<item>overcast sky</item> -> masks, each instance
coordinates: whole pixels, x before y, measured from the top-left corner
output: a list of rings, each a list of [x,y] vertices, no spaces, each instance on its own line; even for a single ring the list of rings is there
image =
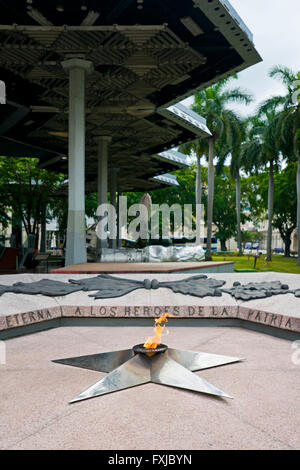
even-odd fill
[[[254,43],[258,51],[263,58],[263,62],[253,66],[239,74],[239,79],[234,82],[234,86],[239,86],[253,93],[255,99],[254,103],[246,108],[242,106],[235,108],[243,115],[255,112],[258,103],[267,98],[275,94],[284,94],[284,89],[278,81],[268,77],[269,70],[275,65],[280,65],[287,66],[295,71],[300,71],[300,0],[229,0],[232,5],[252,32],[254,36]],[[190,105],[194,99],[189,99],[184,102],[185,105]]]

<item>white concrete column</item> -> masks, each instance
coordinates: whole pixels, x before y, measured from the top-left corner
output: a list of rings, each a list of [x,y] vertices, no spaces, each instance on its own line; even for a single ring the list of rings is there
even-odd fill
[[[122,230],[120,216],[120,197],[122,196],[122,192],[120,187],[118,188],[117,199],[117,247],[120,248],[122,247]]]
[[[107,204],[108,180],[108,145],[111,141],[111,136],[97,136],[98,146],[98,171],[97,182],[98,202],[98,206],[103,204]],[[101,260],[101,251],[103,248],[107,248],[107,238],[105,239],[97,239],[97,260]]]
[[[110,172],[110,199],[111,203],[114,208],[116,216],[113,222],[114,231],[111,233],[111,247],[114,249],[118,248],[117,247],[117,218],[118,220],[117,211],[117,178],[118,168],[112,168]]]
[[[75,58],[62,61],[62,67],[69,72],[69,131],[68,142],[69,148],[68,173],[68,216],[67,235],[65,265],[70,265],[78,263],[83,263],[87,261],[86,246],[85,214],[85,74],[93,71],[93,65],[91,61]]]
[[[202,217],[204,217],[204,214],[201,214],[201,192],[202,188],[201,173],[201,159],[198,155],[197,158],[197,167],[196,182],[195,193],[196,201],[195,199],[196,205],[196,244],[199,245],[201,244],[201,229]]]

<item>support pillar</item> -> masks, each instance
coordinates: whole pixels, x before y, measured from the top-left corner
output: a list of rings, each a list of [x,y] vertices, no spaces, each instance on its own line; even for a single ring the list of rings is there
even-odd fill
[[[197,164],[196,185],[195,190],[196,202],[196,244],[201,244],[201,229],[202,217],[204,217],[204,214],[201,214],[201,192],[202,188],[201,173],[201,159],[198,155],[197,158]]]
[[[117,186],[116,201],[116,202],[117,222],[116,220],[117,228],[117,244],[116,242],[117,248],[120,248],[120,225],[119,208],[119,194],[120,192],[118,187]]]
[[[118,248],[117,247],[117,222],[118,218],[117,211],[117,178],[118,168],[112,168],[110,174],[110,200],[111,204],[114,208],[116,216],[116,217],[113,221],[113,225],[114,229],[112,233],[110,234],[111,236],[111,247],[114,249]]]
[[[117,246],[118,248],[122,248],[122,229],[121,225],[120,208],[120,198],[122,195],[122,191],[119,187],[118,189],[117,198]]]
[[[87,261],[86,244],[85,211],[85,74],[93,71],[93,65],[91,61],[75,58],[62,61],[62,67],[69,72],[69,132],[68,187],[68,216],[67,235],[65,264],[66,266],[78,263],[83,263]]]
[[[98,171],[97,182],[98,202],[98,206],[103,204],[107,204],[108,178],[108,145],[111,141],[111,137],[107,136],[101,136],[97,138],[98,142]],[[97,260],[100,261],[101,259],[101,250],[107,248],[108,244],[107,238],[103,239],[97,238]]]

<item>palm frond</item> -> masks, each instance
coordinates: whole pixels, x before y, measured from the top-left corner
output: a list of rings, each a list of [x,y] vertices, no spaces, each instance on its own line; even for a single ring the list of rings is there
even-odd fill
[[[286,98],[283,96],[274,96],[272,97],[267,99],[262,102],[259,106],[257,112],[258,117],[261,117],[266,116],[271,113],[271,114],[276,112],[284,106],[286,102]]]
[[[275,78],[279,80],[289,89],[291,88],[293,83],[297,78],[296,73],[292,70],[290,68],[283,66],[277,65],[271,69],[269,73],[270,78]]]
[[[240,88],[233,88],[235,89],[230,89],[224,92],[222,97],[225,103],[238,103],[247,105],[251,103],[253,100],[253,95],[250,93]]]

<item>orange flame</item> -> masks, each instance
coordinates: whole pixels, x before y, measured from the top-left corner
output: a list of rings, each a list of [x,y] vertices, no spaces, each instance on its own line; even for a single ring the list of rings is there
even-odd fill
[[[168,324],[168,318],[166,317],[172,317],[173,315],[167,313],[157,318],[155,318],[155,324],[154,328],[155,336],[146,338],[146,341],[143,346],[147,349],[155,349],[161,342],[162,335],[166,325],[167,322]]]

